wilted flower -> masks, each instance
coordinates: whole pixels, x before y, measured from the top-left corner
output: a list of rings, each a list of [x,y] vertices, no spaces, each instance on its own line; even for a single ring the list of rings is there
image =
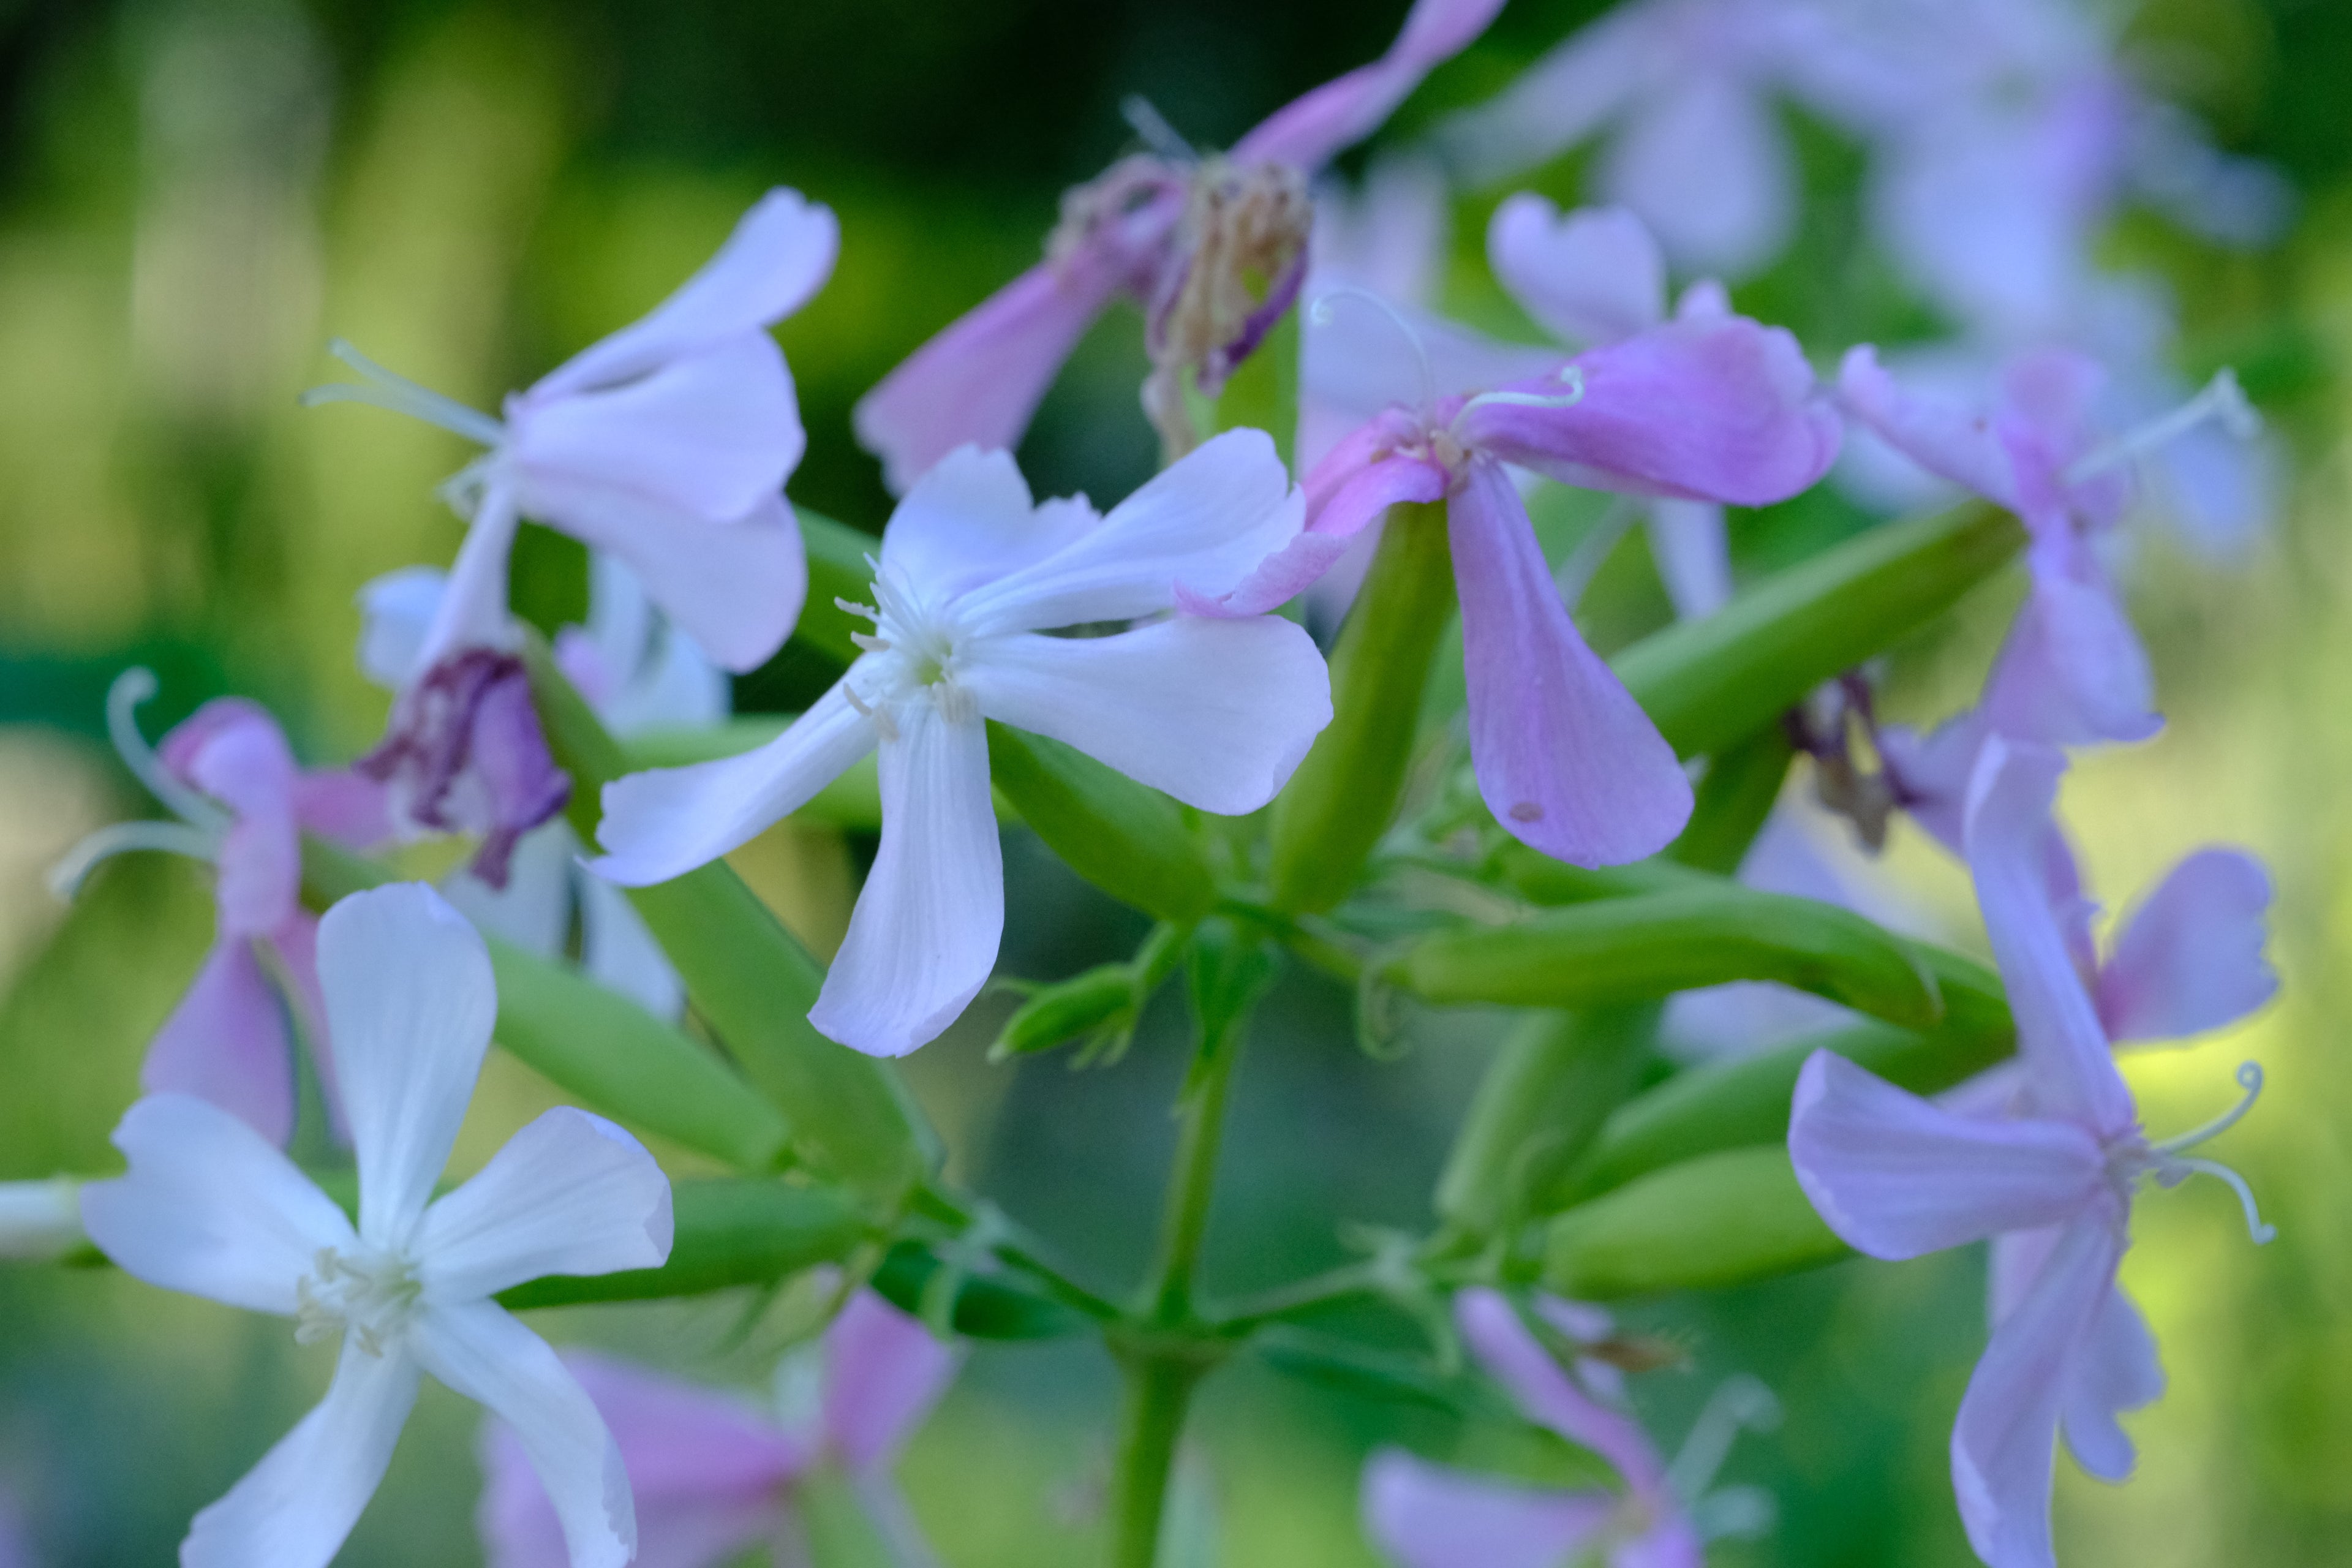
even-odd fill
[[[899,503],[883,537],[863,655],[781,738],[742,757],[632,775],[606,786],[596,871],[627,886],[664,881],[726,853],[802,805],[824,784],[878,745],[884,824],[879,851],[810,1019],[829,1037],[877,1055],[903,1055],[936,1037],[979,992],[995,961],[1003,919],[1001,853],[989,785],[987,719],[1058,739],[1199,809],[1227,815],[1251,812],[1273,798],[1331,716],[1327,673],[1310,638],[1280,617],[1154,619],[1108,637],[1042,635],[1070,627],[1159,616],[1174,605],[1181,583],[1219,594],[1297,533],[1303,504],[1265,434],[1240,429],[1212,439],[1102,517],[1080,497],[1035,504],[1009,454],[961,450],[936,467]]]
[[[635,1554],[633,1507],[621,1458],[595,1407],[546,1343],[491,1299],[501,1289],[549,1274],[591,1275],[658,1266],[668,1255],[673,1220],[667,1178],[634,1138],[607,1121],[568,1107],[549,1111],[520,1131],[477,1175],[438,1200],[432,1197],[478,1076],[498,1005],[489,961],[478,934],[428,888],[407,883],[346,898],[320,921],[318,966],[336,1042],[359,1173],[358,1226],[309,1178],[243,1122],[199,1099],[163,1093],[137,1101],[113,1135],[130,1173],[84,1188],[81,1209],[92,1241],[123,1269],[150,1283],[295,1320],[298,1341],[336,1340],[341,1358],[327,1396],[226,1496],[198,1514],[180,1554],[185,1568],[325,1568],[379,1484],[425,1372],[509,1420],[557,1505],[574,1568],[618,1568]]]

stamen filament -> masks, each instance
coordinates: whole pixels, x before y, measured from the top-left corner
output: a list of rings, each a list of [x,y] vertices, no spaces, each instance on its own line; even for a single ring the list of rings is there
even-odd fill
[[[1424,416],[1433,407],[1438,395],[1433,369],[1421,335],[1399,309],[1379,295],[1360,286],[1337,286],[1318,295],[1308,307],[1307,320],[1318,327],[1328,326],[1336,314],[1335,307],[1340,300],[1353,300],[1372,308],[1394,327],[1411,350],[1415,364],[1421,397],[1420,407]]]
[[[1119,107],[1121,116],[1154,154],[1181,166],[1200,163],[1200,153],[1173,128],[1150,101],[1139,93],[1129,93],[1121,100]]]
[[[51,893],[60,900],[71,902],[92,870],[104,860],[123,853],[148,850],[173,853],[209,862],[217,858],[221,836],[205,827],[183,822],[142,819],[112,824],[97,829],[76,844],[48,872],[46,879]]]
[[[367,358],[344,339],[337,338],[329,344],[330,353],[360,374],[367,385],[334,382],[305,390],[299,401],[305,408],[339,401],[364,403],[414,417],[493,447],[504,441],[505,431],[499,421],[402,376]]]
[[[2262,428],[2261,416],[2246,398],[2231,369],[2225,367],[2218,372],[2200,392],[2175,409],[2146,422],[2097,447],[2068,467],[2063,477],[2068,485],[2077,485],[2161,448],[2210,419],[2219,422],[2226,432],[2242,442],[2254,438]]]
[[[2250,1186],[2237,1172],[2217,1162],[2197,1157],[2173,1155],[2167,1156],[2158,1171],[2158,1183],[2168,1189],[2183,1183],[2190,1173],[2202,1173],[2224,1182],[2239,1197],[2251,1238],[2257,1245],[2264,1245],[2276,1237],[2276,1227],[2263,1220]]]
[[[2236,1124],[2252,1107],[2265,1084],[2263,1071],[2259,1063],[2250,1060],[2242,1063],[2236,1073],[2236,1080],[2245,1092],[2238,1104],[2224,1115],[2196,1130],[2151,1145],[2153,1152],[2159,1156],[2175,1156],[2206,1142]]]
[[[1455,425],[1474,408],[1489,405],[1519,406],[1551,409],[1562,409],[1575,406],[1583,400],[1586,389],[1581,367],[1571,363],[1561,368],[1556,377],[1570,389],[1562,395],[1547,395],[1503,390],[1482,393],[1469,399],[1456,416]]]
[[[1752,1376],[1738,1373],[1720,1384],[1688,1432],[1681,1448],[1667,1468],[1667,1485],[1674,1494],[1690,1507],[1707,1493],[1741,1429],[1769,1430],[1781,1420],[1781,1405],[1766,1385]]]
[[[125,766],[159,802],[185,822],[218,836],[227,830],[231,819],[221,808],[183,783],[167,769],[138,729],[135,710],[155,693],[158,684],[152,672],[142,667],[131,667],[123,670],[110,688],[107,701],[107,720],[110,738]]]

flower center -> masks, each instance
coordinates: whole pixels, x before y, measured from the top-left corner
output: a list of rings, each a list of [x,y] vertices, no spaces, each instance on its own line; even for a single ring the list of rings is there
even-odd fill
[[[2118,1141],[2108,1149],[2108,1171],[2119,1192],[2126,1197],[2140,1182],[2152,1178],[2160,1188],[2172,1189],[2198,1173],[2211,1176],[2229,1185],[2240,1200],[2251,1237],[2259,1246],[2275,1237],[2275,1227],[2262,1220],[2252,1189],[2237,1172],[2220,1163],[2187,1152],[2234,1126],[2252,1109],[2263,1086],[2263,1072],[2257,1062],[2242,1062],[2235,1078],[2245,1092],[2239,1103],[2223,1116],[2189,1132],[2154,1143],[2137,1133]]]
[[[902,572],[886,567],[870,554],[866,559],[874,571],[871,605],[836,598],[841,610],[874,621],[875,632],[852,634],[853,642],[866,654],[842,689],[850,704],[871,721],[884,741],[896,741],[898,731],[893,710],[905,701],[928,698],[950,721],[969,721],[978,711],[970,692],[957,679],[963,630],[951,613],[929,603]]]
[[[401,1334],[414,1313],[422,1290],[410,1260],[398,1255],[363,1251],[349,1256],[333,1248],[322,1248],[315,1255],[313,1270],[297,1283],[296,1341],[306,1345],[348,1331],[368,1354],[378,1356]]]

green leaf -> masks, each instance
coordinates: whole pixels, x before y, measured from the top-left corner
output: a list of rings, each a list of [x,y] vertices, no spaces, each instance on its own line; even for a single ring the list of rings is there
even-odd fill
[[[705,1153],[747,1173],[774,1170],[786,1155],[791,1131],[783,1117],[712,1052],[630,1001],[565,965],[485,934],[498,988],[497,1042],[587,1108]],[[304,844],[305,887],[321,908],[352,892],[392,879],[387,869],[319,838]]]
[[[1088,1331],[1093,1324],[1086,1316],[1009,1279],[967,1274],[961,1277],[950,1319],[955,1332],[976,1340],[1030,1341],[1070,1337]],[[870,1282],[877,1291],[909,1314],[922,1315],[933,1278],[948,1265],[919,1242],[901,1241],[894,1246]]]
[[[1912,946],[1853,912],[1814,900],[1759,892],[1726,881],[1553,909],[1509,925],[1453,930],[1424,939],[1386,966],[1385,978],[1433,1003],[1576,1007],[1641,1001],[1733,980],[1771,980],[1802,989],[1892,1022],[1920,1027],[1938,1021],[1945,1010],[1934,979]]]
[[[1163,921],[1186,924],[1198,921],[1215,903],[1216,885],[1178,805],[1170,798],[1059,742],[990,721],[987,727],[990,763],[994,785],[1046,844],[1077,873],[1113,896]]]
[[[1571,1299],[1595,1300],[1737,1285],[1833,1262],[1852,1254],[1819,1216],[1799,1186],[1786,1150],[1777,1146],[1739,1149],[1710,1154],[1657,1171],[1555,1218],[1547,1229],[1542,1279],[1546,1289]]]
[[[754,1084],[793,1124],[796,1151],[807,1163],[887,1205],[898,1203],[937,1163],[936,1140],[890,1068],[820,1035],[806,1019],[824,976],[823,968],[724,861],[715,861],[667,883],[626,891],[679,975],[698,1010]],[[531,638],[523,650],[538,710],[556,763],[572,775],[570,818],[584,842],[594,843],[603,787],[625,768],[625,753],[555,666],[543,643]]]
[[[1282,1325],[1261,1331],[1249,1341],[1251,1349],[1275,1369],[1327,1390],[1387,1403],[1407,1403],[1457,1414],[1476,1410],[1501,1414],[1499,1404],[1465,1375],[1444,1375],[1425,1357],[1365,1346],[1347,1340]]]
[[[1693,814],[1682,835],[1664,853],[1663,858],[1681,866],[1729,877],[1737,871],[1780,797],[1795,751],[1784,724],[1770,721],[1743,741],[1713,753],[1696,789]]]
[[[837,1262],[872,1237],[859,1206],[843,1193],[824,1187],[757,1181],[726,1180],[673,1184],[674,1243],[668,1260],[659,1268],[586,1277],[551,1276],[522,1284],[499,1294],[501,1304],[518,1309],[695,1295],[736,1286],[770,1284],[819,1263]]]
[[[2024,544],[2024,529],[2012,516],[1979,501],[1936,516],[1881,525],[1751,586],[1714,616],[1676,624],[1625,648],[1612,663],[1680,755],[1713,754],[1743,742],[1823,682],[1861,664],[1927,623],[2001,567]]]
[[[1375,557],[1329,659],[1335,718],[1318,739],[1273,807],[1270,872],[1274,905],[1290,913],[1328,910],[1347,896],[1367,855],[1388,829],[1402,795],[1431,667],[1456,606],[1444,503],[1390,508]]]
[[[805,1555],[794,1552],[792,1556],[810,1568],[905,1568],[905,1559],[892,1544],[854,1479],[843,1468],[838,1458],[828,1453],[791,1481],[792,1512]]]

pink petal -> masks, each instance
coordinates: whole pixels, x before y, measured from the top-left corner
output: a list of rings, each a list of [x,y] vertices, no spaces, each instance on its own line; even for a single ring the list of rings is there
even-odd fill
[[[2034,588],[2020,611],[1989,681],[1982,703],[1990,727],[2013,738],[2058,746],[2146,741],[2161,729],[2162,721],[2153,710],[2153,679],[2146,651],[2090,546],[2062,522],[2063,533],[2037,536],[2028,556]]]
[[[961,1363],[955,1348],[941,1342],[919,1320],[898,1310],[871,1290],[860,1290],[843,1310],[825,1333],[826,1374],[824,1395],[824,1428],[835,1449],[852,1470],[867,1471],[887,1468],[951,1384]]]
[[[2259,859],[2242,851],[2207,847],[2183,859],[2127,918],[2096,984],[2097,1008],[2110,1038],[2118,1041],[2176,1039],[2219,1028],[2262,1007],[2276,991],[2278,982],[2264,955],[2273,885]]]
[[[1334,155],[1375,131],[1431,70],[1462,50],[1484,32],[1502,5],[1502,0],[1416,0],[1395,42],[1382,58],[1310,90],[1273,114],[1240,140],[1228,154],[1235,163],[1278,163],[1312,173]]]
[[[1799,1183],[1830,1227],[1857,1249],[1883,1258],[1906,1258],[1972,1242],[1997,1233],[2053,1224],[2082,1211],[2105,1190],[2105,1160],[2097,1142],[2074,1124],[2045,1118],[1999,1120],[1959,1116],[1895,1087],[1830,1051],[1815,1051],[1801,1072],[1790,1117],[1789,1144]]]
[[[393,835],[390,803],[383,785],[349,769],[307,770],[297,781],[294,796],[296,816],[302,829],[329,837],[346,847],[363,851],[386,842]]]
[[[1618,341],[1657,324],[1666,316],[1665,265],[1654,240],[1638,217],[1622,207],[1584,208],[1564,215],[1546,197],[1524,191],[1509,197],[1496,210],[1488,228],[1487,251],[1496,279],[1528,314],[1563,342],[1598,344]]]
[[[1483,1477],[1428,1463],[1399,1448],[1384,1448],[1372,1454],[1363,1473],[1361,1504],[1366,1533],[1399,1568],[1555,1568],[1576,1560],[1579,1552],[1608,1525],[1619,1504],[1605,1492],[1559,1490]]]
[[[1508,1300],[1494,1289],[1481,1287],[1458,1291],[1454,1300],[1455,1323],[1469,1351],[1528,1417],[1610,1461],[1635,1491],[1655,1491],[1664,1485],[1664,1466],[1646,1434],[1629,1415],[1601,1406],[1581,1392],[1523,1323]]]
[[[620,559],[637,578],[650,599],[720,667],[739,673],[756,668],[777,651],[795,623],[806,593],[806,561],[795,517],[779,494],[765,495],[744,517],[715,523],[619,489],[544,475],[533,477],[520,503],[535,516]]]
[[[1964,854],[1967,793],[1990,726],[1981,709],[1973,709],[1948,720],[1925,738],[1906,726],[1886,726],[1879,731],[1879,745],[1905,810],[1924,831],[1956,856]]]
[[[1506,830],[1547,855],[1582,866],[1624,863],[1654,853],[1678,836],[1692,809],[1691,788],[1672,749],[1609,667],[1588,648],[1564,608],[1516,489],[1496,462],[1475,461],[1448,505],[1448,530],[1461,606],[1473,763],[1482,795]]]
[[[1310,512],[1311,525],[1259,563],[1239,584],[1223,594],[1202,593],[1184,582],[1177,585],[1177,604],[1186,614],[1229,618],[1261,615],[1288,602],[1320,579],[1346,552],[1363,529],[1398,503],[1435,501],[1444,496],[1448,481],[1443,469],[1420,458],[1391,457],[1371,462],[1334,485],[1323,468],[1318,469],[1328,487],[1322,505]]]
[[[1654,85],[1662,29],[1678,20],[1674,13],[1641,6],[1611,9],[1549,50],[1497,96],[1440,124],[1436,138],[1448,163],[1466,188],[1489,188],[1547,162],[1591,134]]]
[[[247,937],[266,933],[286,920],[296,905],[300,878],[299,833],[294,801],[299,770],[277,721],[257,705],[232,698],[209,702],[164,738],[158,753],[167,768],[229,809],[235,819],[218,857],[217,902],[223,931]]]
[[[609,390],[529,395],[509,403],[507,458],[523,471],[526,490],[535,479],[623,490],[710,523],[730,522],[781,489],[806,447],[792,380],[782,352],[765,333],[751,332],[728,339]]]
[[[1654,562],[1678,619],[1696,619],[1714,613],[1729,602],[1734,590],[1726,521],[1722,507],[1714,503],[1655,498],[1646,508],[1647,532]]]
[[[918,349],[862,398],[854,410],[853,426],[859,443],[882,459],[886,485],[900,494],[955,447],[1009,448],[1016,445],[1062,364],[1102,310],[1132,281],[1137,256],[1165,241],[1181,212],[1181,203],[1171,199],[1154,203],[1137,221],[1150,231],[1106,240],[1024,273]]]
[[[1685,67],[1638,105],[1601,159],[1599,188],[1644,219],[1664,247],[1682,267],[1739,278],[1753,272],[1784,247],[1797,212],[1795,158],[1772,109],[1754,86],[1724,69]]]
[[[2117,1215],[2091,1212],[2067,1226],[2031,1290],[2011,1315],[1996,1330],[1963,1397],[1951,1441],[1953,1480],[1963,1523],[1979,1557],[2001,1568],[2056,1568],[2049,1517],[2056,1431],[2074,1355],[2114,1288],[2115,1274],[2124,1246]]]
[[[838,224],[830,209],[809,202],[795,190],[773,188],[751,208],[711,259],[648,316],[590,347],[536,384],[529,396],[567,395],[642,376],[667,362],[703,352],[730,338],[754,333],[793,312],[822,286],[832,269],[838,247]]]
[[[1464,443],[1499,458],[1580,487],[1747,505],[1767,505],[1807,489],[1827,470],[1838,449],[1839,420],[1816,393],[1811,372],[1792,336],[1740,317],[1678,319],[1578,357],[1583,394],[1565,407],[1528,402],[1473,400],[1455,425]],[[1555,402],[1566,389],[1556,380],[1517,384],[1505,391]]]
[[[1883,439],[1925,468],[2000,505],[2013,509],[2019,504],[2016,479],[1990,413],[1968,410],[1905,391],[1879,363],[1874,346],[1864,344],[1850,349],[1843,363],[1837,389],[1838,401],[1848,415],[1866,425]]]
[[[2116,1420],[2117,1414],[2145,1407],[2162,1396],[2167,1384],[2154,1339],[2140,1311],[2118,1285],[2109,1290],[2070,1358],[2062,1405],[2062,1425],[2069,1450],[2086,1471],[2105,1481],[2119,1482],[2127,1478],[2136,1463],[2136,1448]]]
[[[2109,1043],[2051,902],[2048,846],[2055,794],[2066,760],[2055,751],[1993,737],[1986,742],[1969,792],[1965,845],[1981,913],[2017,1026],[2020,1056],[2028,1063],[2036,1108],[2080,1122],[2104,1140],[2123,1136],[2137,1126],[2137,1114],[2130,1093],[2116,1069]]]
[[[292,1044],[281,1003],[256,957],[252,939],[225,932],[216,942],[194,983],[152,1042],[140,1076],[144,1093],[184,1094],[199,1098],[234,1114],[266,1139],[282,1147],[291,1134],[295,1115]]]

